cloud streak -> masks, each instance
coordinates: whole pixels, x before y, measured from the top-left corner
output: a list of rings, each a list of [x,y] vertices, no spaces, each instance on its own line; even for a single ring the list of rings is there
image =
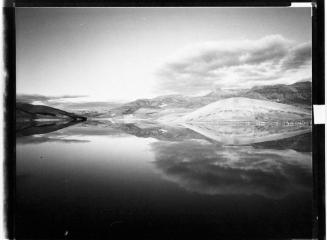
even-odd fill
[[[67,95],[53,96],[49,96],[34,94],[18,94],[16,97],[16,101],[21,102],[29,103],[38,102],[45,104],[50,101],[62,101],[68,99],[74,98],[78,98],[87,97],[84,95]]]
[[[166,61],[158,70],[157,73],[159,80],[158,90],[177,93],[191,94],[199,94],[217,87],[230,88],[245,88],[257,85],[280,83],[290,84],[298,81],[302,79],[311,77],[311,42],[305,43],[297,44],[279,35],[272,35],[253,41],[248,40],[233,42],[208,42],[196,45],[186,47]]]

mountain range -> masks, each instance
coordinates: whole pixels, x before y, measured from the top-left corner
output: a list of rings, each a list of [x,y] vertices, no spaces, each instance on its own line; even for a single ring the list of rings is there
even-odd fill
[[[137,119],[160,120],[166,122],[182,117],[208,105],[215,102],[231,98],[254,99],[265,101],[268,105],[272,102],[285,104],[298,107],[305,110],[311,110],[311,82],[308,81],[304,82],[299,82],[289,85],[280,84],[276,85],[256,86],[250,89],[240,89],[236,90],[232,89],[217,89],[205,95],[201,96],[166,95],[148,99],[140,99],[126,103],[114,103],[108,102],[63,104],[59,107],[65,111],[52,107],[41,105],[34,105],[27,103],[17,103],[16,108],[16,116],[18,120],[49,119],[85,120],[87,118],[112,118],[116,120],[128,120],[128,118]],[[76,113],[71,113],[72,110]]]
[[[179,95],[171,95],[161,96],[150,99],[141,99],[123,104],[122,105],[111,109],[100,115],[100,117],[116,117],[133,114],[141,118],[146,118],[150,117],[155,118],[170,114],[169,110],[174,108],[174,112],[180,112],[182,115],[217,101],[228,98],[239,97],[264,100],[296,106],[309,110],[311,109],[311,82],[308,81],[304,82],[299,82],[289,85],[280,84],[276,85],[256,86],[250,89],[230,90],[217,89],[203,96],[196,96],[192,97]]]

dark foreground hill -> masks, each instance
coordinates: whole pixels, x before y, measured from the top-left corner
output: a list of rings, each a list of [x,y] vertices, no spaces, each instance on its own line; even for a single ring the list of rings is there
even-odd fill
[[[86,117],[64,111],[54,108],[42,105],[34,105],[26,103],[16,103],[16,120],[17,122],[22,121],[29,121],[43,119],[47,119],[52,120],[61,119],[69,121],[77,121],[86,120]]]

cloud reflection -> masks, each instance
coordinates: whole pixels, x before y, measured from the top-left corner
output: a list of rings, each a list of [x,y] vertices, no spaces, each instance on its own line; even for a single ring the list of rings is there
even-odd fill
[[[311,187],[311,154],[298,152],[290,149],[285,150],[267,149],[256,149],[251,146],[219,146],[208,143],[189,140],[182,142],[157,142],[152,144],[156,160],[154,163],[157,168],[163,175],[165,179],[176,183],[187,190],[196,193],[213,195],[217,194],[222,195],[236,194],[247,195],[260,195],[269,198],[278,199],[299,191],[310,191]]]

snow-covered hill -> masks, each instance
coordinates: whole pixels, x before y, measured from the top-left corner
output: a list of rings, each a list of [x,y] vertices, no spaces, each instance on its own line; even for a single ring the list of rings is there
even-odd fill
[[[215,102],[207,105],[192,112],[179,119],[179,121],[186,122],[202,122],[237,121],[261,121],[265,122],[274,121],[281,121],[305,119],[311,119],[311,112],[304,109],[300,108],[290,105],[278,103],[270,101],[238,97],[220,100]]]

